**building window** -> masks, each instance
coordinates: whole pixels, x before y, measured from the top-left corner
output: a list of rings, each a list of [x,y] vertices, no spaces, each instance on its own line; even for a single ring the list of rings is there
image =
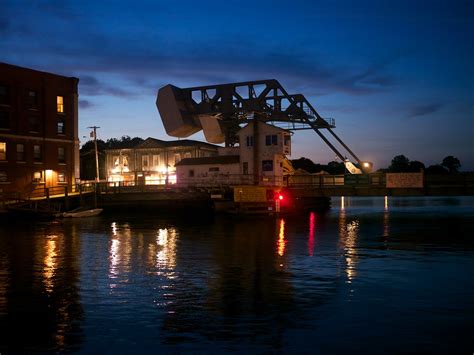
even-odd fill
[[[248,175],[248,162],[243,162],[243,173],[244,175]]]
[[[156,169],[158,169],[160,165],[160,155],[153,155],[153,159],[152,157],[153,163],[153,167]]]
[[[290,144],[290,139],[291,139],[290,135],[286,134],[285,136],[284,134],[284,145],[287,146]]]
[[[9,112],[5,111],[0,111],[0,129],[9,129],[10,127],[9,116]]]
[[[184,154],[184,158],[191,158],[192,157],[191,152],[187,152]]]
[[[63,172],[59,172],[57,176],[58,176],[58,183],[64,183],[66,182],[65,173]]]
[[[189,170],[189,177],[194,177],[194,170]]]
[[[6,143],[4,142],[0,142],[0,161],[5,160],[6,160]]]
[[[24,146],[23,144],[18,144],[16,145],[17,161],[25,161],[25,157]]]
[[[64,113],[64,100],[63,96],[57,96],[57,112],[60,113]]]
[[[0,86],[0,105],[8,105],[9,103],[8,90],[7,86],[1,85]]]
[[[30,132],[38,132],[40,131],[39,122],[39,117],[35,116],[30,116],[29,119],[29,126]]]
[[[38,100],[37,93],[36,91],[30,90],[29,92],[28,90],[27,100],[27,104],[28,108],[32,109],[36,109]]]
[[[265,140],[265,144],[268,146],[273,145],[277,145],[278,143],[277,135],[266,135]]]
[[[0,182],[6,182],[8,181],[8,177],[6,172],[4,171],[0,171]]]
[[[273,160],[263,160],[262,163],[262,171],[273,171]]]
[[[179,153],[175,153],[174,156],[174,164],[176,165],[181,159],[181,155]]]
[[[34,145],[34,152],[33,157],[36,162],[42,161],[42,153],[41,146],[39,145]]]
[[[253,136],[247,136],[246,139],[246,146],[248,147],[252,147],[253,145]]]
[[[65,124],[64,120],[60,119],[59,121],[58,119],[57,126],[57,133],[60,134],[65,134]]]
[[[33,177],[33,182],[39,183],[42,182],[42,172],[40,171],[36,171],[38,172],[34,172]]]
[[[220,168],[219,170],[219,167],[210,167],[209,170],[209,172],[219,172]]]
[[[142,158],[142,170],[148,170],[149,166],[149,156],[147,155],[143,155]]]
[[[58,147],[58,162],[61,163],[65,163],[65,148],[63,147]]]

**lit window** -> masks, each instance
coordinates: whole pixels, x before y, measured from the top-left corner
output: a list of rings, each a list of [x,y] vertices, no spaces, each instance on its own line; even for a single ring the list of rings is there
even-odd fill
[[[9,117],[9,113],[6,111],[0,111],[0,129],[9,129],[10,127]]]
[[[160,155],[153,155],[153,165],[156,170],[160,165]]]
[[[61,163],[65,163],[65,148],[63,147],[58,147],[58,162]]]
[[[271,160],[263,160],[262,163],[262,170],[265,171],[273,171],[273,161]]]
[[[63,96],[57,96],[57,112],[59,113],[63,113],[64,111],[64,100]]]
[[[0,182],[7,182],[8,180],[7,173],[4,171],[0,171]]]
[[[63,172],[59,172],[57,176],[58,178],[58,183],[65,183],[66,181],[65,177],[65,173]]]
[[[57,125],[57,133],[60,134],[65,134],[65,124],[64,120],[58,120]]]
[[[175,166],[181,159],[181,155],[179,153],[175,153],[177,154],[174,154]]]
[[[40,171],[36,171],[38,172],[34,172],[33,177],[33,182],[41,182],[42,180],[42,172]]]
[[[40,145],[34,145],[34,160],[36,161],[40,161],[42,160],[42,156],[41,147]]]
[[[17,161],[24,161],[25,159],[24,149],[24,145],[22,144],[17,144],[16,148],[17,150]]]
[[[191,158],[192,156],[190,152],[186,152],[184,155],[184,158]]]
[[[142,158],[142,170],[148,170],[149,166],[149,156],[147,155],[143,155]]]
[[[0,142],[0,160],[6,160],[6,143],[4,142]]]
[[[35,91],[29,90],[31,91],[28,91],[27,99],[27,104],[28,108],[32,108],[33,109],[37,108],[37,92]]]
[[[2,85],[0,85],[0,105],[8,105],[9,101],[8,98],[8,89],[6,86]]]

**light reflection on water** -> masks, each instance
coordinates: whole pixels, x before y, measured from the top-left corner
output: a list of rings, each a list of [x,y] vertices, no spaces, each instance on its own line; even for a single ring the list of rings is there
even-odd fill
[[[376,353],[390,345],[397,352],[409,349],[451,351],[454,338],[459,349],[467,349],[470,329],[474,326],[474,279],[465,271],[474,268],[474,200],[455,202],[451,198],[444,207],[439,199],[434,202],[414,200],[413,204],[391,198],[336,200],[330,213],[309,212],[302,215],[273,219],[243,220],[221,217],[214,220],[190,222],[184,219],[163,220],[157,217],[118,216],[25,225],[1,225],[0,230],[0,333],[5,335],[0,342],[0,351],[32,349],[38,351],[131,352],[139,345],[145,351],[178,352],[182,351],[325,352],[347,353],[356,348],[366,353]]]

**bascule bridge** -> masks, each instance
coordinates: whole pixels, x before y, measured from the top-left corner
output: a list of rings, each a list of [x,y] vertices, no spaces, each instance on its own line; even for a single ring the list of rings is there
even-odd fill
[[[363,161],[352,151],[334,131],[335,125],[335,120],[331,118],[322,118],[303,94],[289,94],[276,79],[185,88],[181,88],[171,85],[167,85],[159,89],[156,104],[168,135],[180,138],[184,138],[202,130],[206,139],[210,143],[225,143],[226,147],[231,147],[238,143],[238,132],[243,126],[255,121],[263,122],[293,132],[300,130],[312,130],[317,134],[345,165],[348,172],[352,174],[362,174],[370,171],[371,164]],[[254,124],[254,139],[258,139],[258,124]],[[254,169],[254,173],[258,174],[259,169]]]

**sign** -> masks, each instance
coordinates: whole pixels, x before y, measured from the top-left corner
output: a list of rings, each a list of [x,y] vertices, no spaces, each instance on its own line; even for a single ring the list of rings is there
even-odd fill
[[[267,193],[265,187],[253,186],[235,186],[234,189],[234,202],[267,202]]]
[[[423,173],[386,173],[386,188],[423,188]]]

